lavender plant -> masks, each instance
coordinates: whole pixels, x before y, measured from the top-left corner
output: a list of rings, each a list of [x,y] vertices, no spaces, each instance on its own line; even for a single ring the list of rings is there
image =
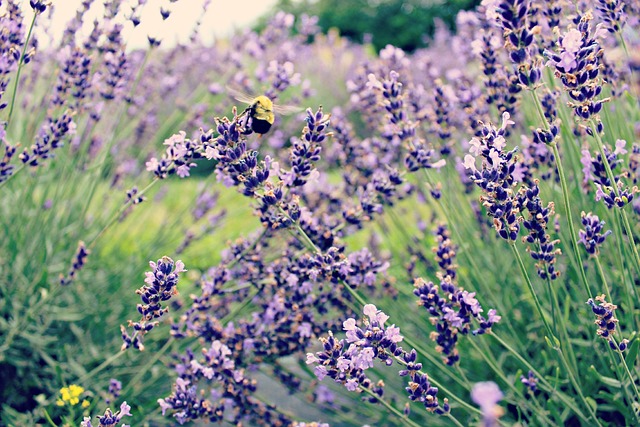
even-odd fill
[[[428,47],[410,53],[389,45],[377,54],[334,33],[319,34],[318,18],[277,13],[262,32],[247,30],[208,47],[198,39],[210,2],[206,1],[187,44],[173,46],[151,33],[147,49],[129,49],[126,38],[156,4],[84,1],[61,37],[42,49],[54,3],[0,1],[0,196],[0,362],[1,425],[198,425],[204,423],[277,426],[372,425],[635,425],[639,423],[637,285],[640,272],[637,183],[639,175],[637,50],[640,7],[615,1],[581,2],[484,1],[476,10],[459,13],[457,34],[441,30]],[[274,102],[301,106],[300,114],[274,116],[270,131],[260,138],[228,87],[266,96]],[[175,0],[155,10],[164,25],[175,25]],[[102,17],[86,26],[90,14]]]

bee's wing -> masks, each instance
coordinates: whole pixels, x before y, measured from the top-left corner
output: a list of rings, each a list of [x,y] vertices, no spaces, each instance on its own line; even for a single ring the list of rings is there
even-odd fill
[[[244,103],[249,104],[253,104],[255,97],[245,93],[237,89],[230,86],[226,86],[226,88],[227,92],[231,95],[237,100]]]
[[[273,109],[276,113],[285,115],[297,113],[303,111],[303,108],[299,107],[300,106],[286,105],[280,105],[274,104]]]

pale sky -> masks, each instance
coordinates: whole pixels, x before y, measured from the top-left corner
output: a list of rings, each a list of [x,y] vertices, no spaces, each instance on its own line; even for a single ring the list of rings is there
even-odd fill
[[[194,24],[202,12],[202,6],[205,0],[179,0],[173,4],[166,0],[147,0],[140,14],[142,23],[134,29],[130,22],[125,27],[124,36],[129,48],[148,47],[147,34],[162,39],[162,46],[172,46],[178,41],[187,42]],[[214,38],[229,35],[236,28],[243,28],[253,23],[259,17],[274,6],[277,0],[212,0],[207,12],[203,19],[200,31],[201,39],[206,43],[212,42]],[[52,26],[53,32],[56,37],[60,37],[67,23],[75,14],[83,0],[53,0],[54,10]],[[103,8],[103,0],[95,0],[89,12],[86,16],[84,31],[89,32],[94,18],[102,16]],[[124,0],[120,10],[124,15],[128,16],[131,9],[129,5],[138,1]],[[170,16],[166,21],[162,20],[160,13],[160,6],[172,11]],[[25,12],[32,16],[28,0],[23,0],[23,5]],[[50,12],[48,9],[39,19],[45,19]],[[46,45],[46,40],[40,36],[41,42]]]

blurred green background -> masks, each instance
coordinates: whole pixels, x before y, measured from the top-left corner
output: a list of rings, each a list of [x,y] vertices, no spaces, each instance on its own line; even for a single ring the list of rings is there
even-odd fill
[[[442,20],[450,29],[454,29],[457,11],[473,9],[480,4],[480,0],[453,0],[449,1],[427,0],[348,0],[279,0],[273,11],[260,19],[255,29],[259,31],[265,27],[269,19],[278,11],[289,12],[298,18],[302,15],[319,16],[318,25],[325,34],[331,28],[337,28],[341,35],[357,42],[370,42],[377,51],[391,44],[410,52],[427,45],[436,28],[436,19]]]

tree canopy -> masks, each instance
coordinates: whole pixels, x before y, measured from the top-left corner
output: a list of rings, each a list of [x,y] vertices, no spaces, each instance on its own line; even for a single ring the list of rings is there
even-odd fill
[[[427,0],[280,0],[273,10],[284,11],[299,16],[303,14],[319,16],[318,24],[324,33],[331,28],[337,28],[341,34],[357,42],[370,41],[378,51],[389,43],[408,51],[412,51],[425,45],[429,36],[434,33],[436,17],[443,20],[450,28],[454,27],[456,14],[461,10],[471,9],[479,4],[479,0],[452,0],[448,1]],[[266,16],[258,25],[265,26]]]

